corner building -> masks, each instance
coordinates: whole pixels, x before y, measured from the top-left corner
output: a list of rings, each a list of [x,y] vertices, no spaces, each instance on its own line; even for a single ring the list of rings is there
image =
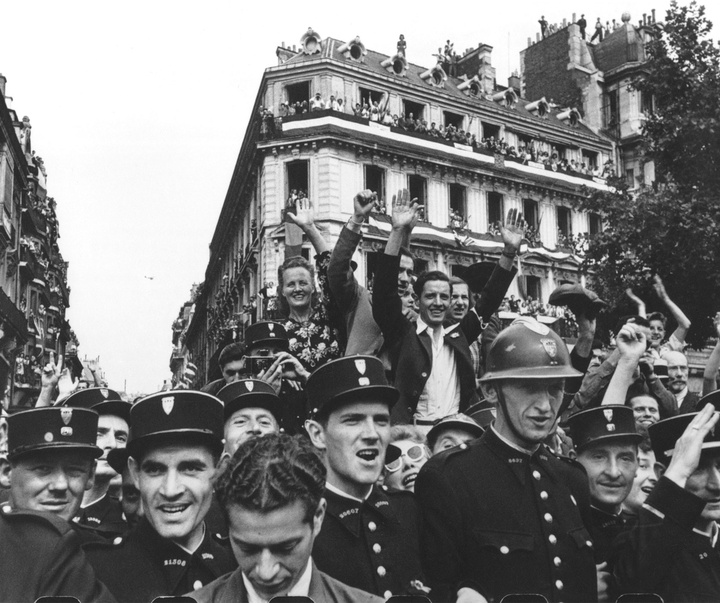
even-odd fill
[[[177,383],[189,362],[197,366],[197,383],[204,383],[212,374],[220,348],[234,339],[242,339],[244,326],[257,319],[273,317],[277,270],[284,258],[286,230],[282,214],[291,191],[304,191],[315,204],[318,219],[331,246],[351,213],[354,195],[365,187],[377,192],[383,204],[363,228],[363,239],[356,255],[358,280],[365,285],[372,280],[376,253],[382,251],[389,232],[392,194],[405,187],[425,206],[425,220],[413,231],[412,250],[419,259],[419,269],[438,269],[460,276],[466,267],[480,260],[495,261],[503,249],[497,226],[511,207],[523,213],[533,233],[522,246],[521,273],[509,292],[544,301],[558,284],[584,281],[579,266],[583,235],[601,231],[601,217],[573,211],[572,202],[585,188],[606,189],[605,181],[597,175],[616,152],[611,138],[588,127],[575,107],[557,107],[545,98],[522,98],[519,76],[510,77],[507,86],[497,84],[491,60],[492,47],[482,44],[450,59],[442,57],[430,68],[414,64],[389,40],[389,54],[368,50],[359,37],[346,42],[308,30],[297,47],[277,49],[278,64],[265,70],[210,248],[210,259],[203,283],[196,287],[174,323],[171,365]],[[540,162],[516,160],[493,150],[407,130],[354,115],[351,108],[364,101],[377,102],[392,114],[457,128],[481,139],[504,140],[509,148],[531,147],[588,168],[584,173],[552,169]],[[281,103],[307,103],[318,93],[325,102],[332,96],[345,99],[344,111],[327,109],[280,117]],[[302,253],[308,257],[313,253],[306,241]],[[263,108],[271,111],[275,117],[262,117]]]

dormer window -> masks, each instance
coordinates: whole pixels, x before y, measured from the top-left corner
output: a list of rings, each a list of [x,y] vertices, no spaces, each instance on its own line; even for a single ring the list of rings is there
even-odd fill
[[[356,36],[352,41],[345,43],[338,47],[338,51],[344,55],[346,59],[347,59],[359,62],[363,62],[367,51],[364,45],[360,40],[359,36]]]

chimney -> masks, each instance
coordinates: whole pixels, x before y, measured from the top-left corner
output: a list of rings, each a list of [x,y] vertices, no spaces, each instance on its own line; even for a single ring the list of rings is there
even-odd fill
[[[656,23],[656,12],[654,8],[651,10],[652,14],[652,23]]]
[[[513,72],[513,73],[508,79],[508,87],[516,90],[519,94],[521,86],[521,81],[519,76],[517,72]]]
[[[2,94],[2,96],[5,96],[6,86],[7,79],[1,74],[0,75],[0,94]]]

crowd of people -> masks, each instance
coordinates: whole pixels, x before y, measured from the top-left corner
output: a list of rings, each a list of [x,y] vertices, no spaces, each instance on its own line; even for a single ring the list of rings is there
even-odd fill
[[[720,312],[715,322],[719,340],[706,365],[702,392],[689,392],[688,361],[683,351],[690,322],[655,276],[656,299],[677,326],[668,338],[666,315],[646,312],[645,303],[629,288],[627,294],[636,311],[619,321],[612,346],[604,350],[596,340],[597,316],[605,303],[582,285],[562,284],[546,303],[509,294],[526,223],[514,208],[498,228],[504,246],[495,266],[475,264],[457,278],[437,269],[416,274],[410,240],[421,209],[404,189],[392,198],[392,230],[377,263],[371,292],[357,282],[352,259],[378,196],[369,190],[355,195],[352,214],[331,250],[317,226],[312,201],[298,192],[286,212],[287,222],[299,228],[317,253],[312,263],[299,256],[286,257],[277,274],[278,309],[274,320],[259,320],[245,329],[244,338],[221,349],[217,380],[151,394],[129,403],[109,387],[79,388],[59,361],[42,367],[42,392],[34,408],[8,414],[0,432],[8,454],[0,459],[0,601],[33,601],[41,596],[74,597],[81,601],[143,601],[185,595],[196,601],[268,602],[277,596],[307,597],[316,602],[380,602],[398,594],[434,602],[487,603],[511,595],[534,601],[614,601],[624,593],[641,593],[639,600],[720,601],[720,557],[716,546],[720,513],[720,430],[714,430],[719,414]],[[542,317],[573,318],[578,336],[571,350]]]

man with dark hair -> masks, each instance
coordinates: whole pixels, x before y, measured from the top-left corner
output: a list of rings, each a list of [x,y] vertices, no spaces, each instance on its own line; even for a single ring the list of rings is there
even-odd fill
[[[419,473],[414,489],[423,515],[422,548],[423,566],[431,586],[433,598],[439,601],[495,602],[512,593],[538,593],[550,601],[593,601],[597,599],[596,572],[592,544],[586,527],[590,512],[588,484],[582,469],[559,461],[543,444],[556,425],[563,399],[564,380],[579,374],[571,366],[570,356],[562,339],[544,325],[530,318],[517,319],[497,336],[489,352],[482,384],[485,398],[497,408],[496,418],[481,438],[432,457]]]
[[[410,200],[408,191],[404,190],[393,202],[392,228],[385,251],[380,258],[373,291],[373,315],[387,342],[392,344],[389,350],[394,382],[400,393],[399,403],[393,408],[393,423],[413,423],[427,432],[437,419],[463,411],[477,399],[475,375],[468,345],[481,334],[483,324],[498,307],[514,275],[513,261],[519,249],[523,234],[522,217],[515,209],[509,211],[506,225],[501,229],[505,247],[498,266],[484,289],[476,308],[466,314],[457,326],[445,328],[444,324],[450,308],[452,289],[447,275],[436,270],[420,276],[413,286],[419,299],[419,318],[413,322],[403,316],[394,285],[399,259],[398,255],[403,238],[410,233],[417,222],[420,209],[415,200]]]
[[[377,484],[384,465],[386,451],[390,438],[390,409],[398,398],[398,391],[388,384],[381,360],[370,356],[342,357],[326,364],[315,371],[308,381],[308,396],[315,406],[312,419],[307,422],[306,428],[315,447],[323,452],[327,473],[326,493],[327,511],[323,528],[314,545],[313,556],[319,568],[344,583],[387,598],[393,594],[424,594],[419,556],[418,510],[410,492],[385,493]]]
[[[218,364],[223,377],[210,382],[203,386],[200,391],[215,395],[224,386],[240,378],[245,371],[243,359],[246,353],[244,344],[239,342],[234,342],[224,347],[221,351],[218,358]]]
[[[324,497],[326,470],[316,451],[305,438],[280,434],[272,434],[245,441],[238,449],[216,486],[217,496],[228,518],[230,541],[239,568],[191,594],[193,599],[199,602],[246,603],[250,601],[267,601],[280,596],[308,597],[316,602],[359,603],[380,603],[381,599],[361,590],[349,587],[317,569],[310,554],[325,517],[326,503]]]
[[[180,390],[155,393],[142,399],[131,409],[128,468],[142,499],[144,514],[137,527],[124,538],[119,537],[111,544],[98,543],[86,545],[86,552],[98,575],[118,601],[149,601],[159,596],[178,595],[197,589],[235,568],[234,559],[206,528],[204,520],[211,506],[215,473],[222,448],[223,420],[223,405],[217,398],[201,392]]]

